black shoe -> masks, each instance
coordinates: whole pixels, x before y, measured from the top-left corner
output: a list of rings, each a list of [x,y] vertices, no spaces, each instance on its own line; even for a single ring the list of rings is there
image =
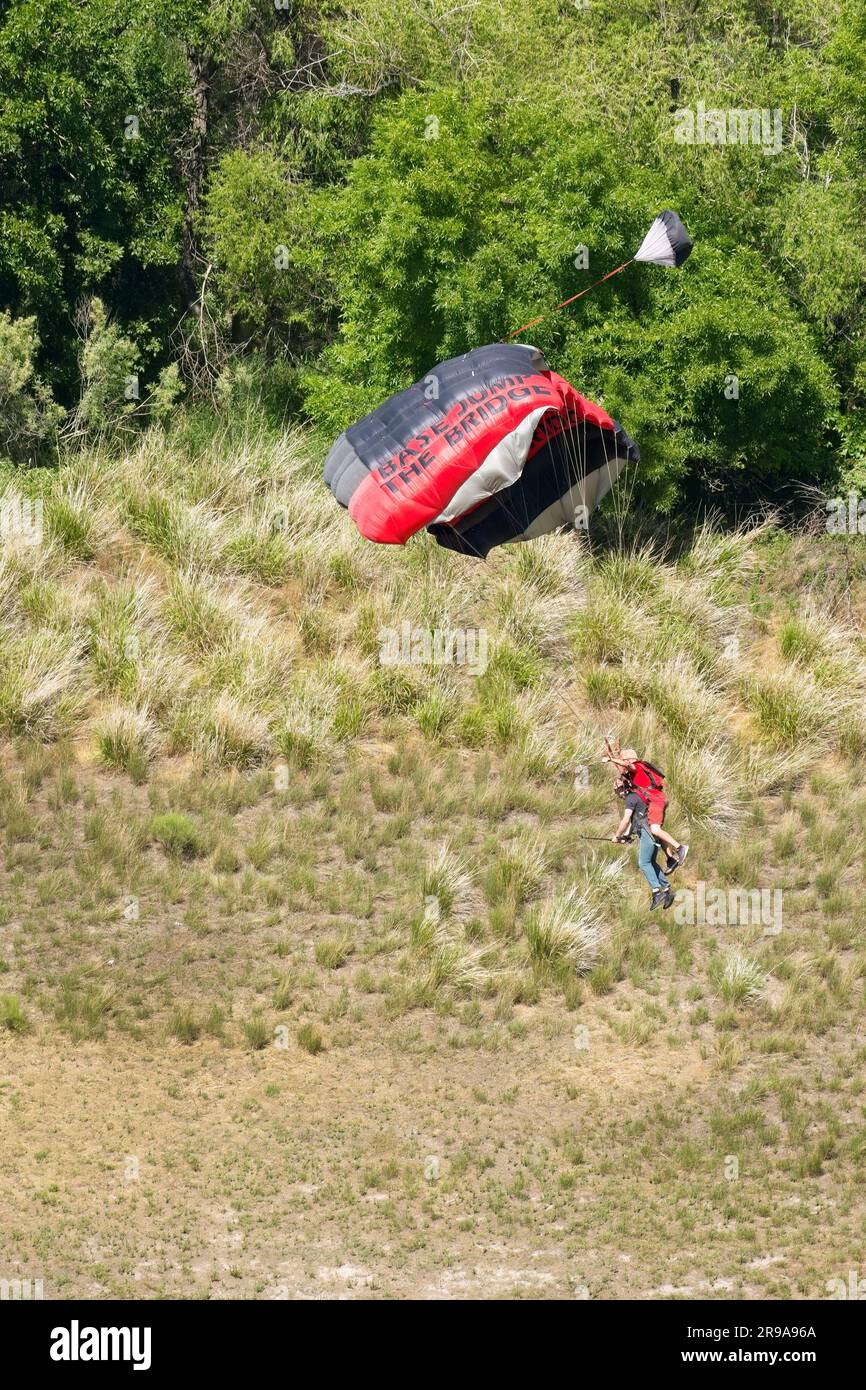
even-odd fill
[[[675,900],[676,894],[672,889],[669,888],[665,891],[662,903],[663,910],[669,909],[673,904]]]
[[[651,911],[659,907],[663,903],[665,895],[664,890],[653,890],[651,905]]]
[[[679,866],[679,861],[675,858],[669,855],[667,857],[665,870],[668,875],[674,872]]]

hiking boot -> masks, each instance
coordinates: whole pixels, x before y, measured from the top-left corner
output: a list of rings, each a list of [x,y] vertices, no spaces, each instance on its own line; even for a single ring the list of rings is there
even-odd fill
[[[669,888],[665,891],[662,903],[663,910],[669,909],[673,904],[675,900],[676,894],[674,890]]]
[[[651,905],[651,911],[663,904],[665,894],[664,890],[653,890]]]

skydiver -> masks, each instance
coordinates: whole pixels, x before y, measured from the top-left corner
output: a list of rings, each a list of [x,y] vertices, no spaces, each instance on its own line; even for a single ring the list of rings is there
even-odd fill
[[[623,801],[623,816],[612,840],[616,843],[628,843],[638,833],[638,864],[651,889],[652,896],[650,910],[654,910],[660,906],[665,910],[671,907],[675,899],[675,893],[670,887],[668,878],[657,862],[659,846],[650,831],[645,804],[642,797],[631,787],[629,780],[625,775],[619,775],[614,785],[615,794]]]
[[[640,758],[634,749],[621,750],[618,743],[614,746],[605,738],[605,753],[601,761],[610,762],[620,775],[626,775],[632,788],[645,804],[650,832],[666,851],[667,858],[666,869],[669,874],[684,864],[689,850],[689,845],[676,839],[663,829],[663,822],[668,800],[665,794],[664,774],[652,764]]]

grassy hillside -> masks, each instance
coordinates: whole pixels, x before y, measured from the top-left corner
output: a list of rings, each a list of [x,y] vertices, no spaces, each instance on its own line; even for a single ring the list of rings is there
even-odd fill
[[[151,433],[125,458],[92,453],[56,471],[3,476],[0,489],[41,503],[42,543],[9,533],[0,552],[0,712],[3,854],[0,870],[0,1217],[9,1232],[0,1276],[44,1278],[47,1296],[676,1296],[820,1296],[863,1252],[866,1179],[862,773],[866,736],[865,568],[855,537],[712,529],[649,539],[626,513],[591,531],[500,550],[477,566],[418,538],[403,550],[365,544],[321,484],[315,448],[304,438]],[[616,812],[599,748],[610,728],[668,771],[671,826],[692,842],[677,908],[653,915],[631,851],[579,839],[612,833]],[[462,665],[423,659],[430,630],[458,631],[470,656]],[[778,910],[770,923],[743,908],[761,889]],[[386,634],[422,659],[382,663]]]

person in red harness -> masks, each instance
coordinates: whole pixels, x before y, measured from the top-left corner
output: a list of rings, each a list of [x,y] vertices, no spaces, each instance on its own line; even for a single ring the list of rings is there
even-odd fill
[[[668,857],[667,872],[672,872],[684,864],[689,848],[688,844],[679,841],[662,828],[667,802],[664,773],[652,764],[640,758],[636,750],[628,748],[622,751],[617,744],[612,746],[606,738],[603,761],[610,762],[620,774],[627,777],[632,788],[646,805],[648,822],[652,836],[665,848]]]

